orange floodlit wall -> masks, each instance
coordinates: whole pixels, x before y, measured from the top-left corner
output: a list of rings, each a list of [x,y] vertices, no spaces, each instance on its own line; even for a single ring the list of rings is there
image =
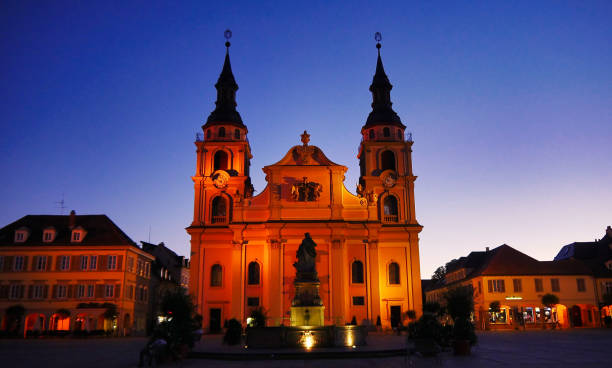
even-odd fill
[[[371,156],[364,165],[373,165],[372,175],[363,176],[363,189],[357,196],[345,188],[344,177],[347,167],[331,162],[318,147],[309,145],[307,135],[302,137],[304,144],[294,147],[276,164],[264,167],[268,184],[256,197],[251,194],[247,170],[250,148],[243,135],[237,140],[217,138],[214,127],[205,129],[206,139],[197,142],[197,164],[194,179],[195,194],[193,222],[187,230],[191,236],[191,263],[190,288],[208,331],[218,331],[229,318],[236,318],[244,323],[253,308],[262,307],[267,311],[269,325],[289,325],[289,313],[294,293],[296,251],[307,231],[317,245],[316,268],[320,282],[320,295],[324,305],[325,323],[343,325],[355,318],[358,323],[375,324],[379,316],[383,328],[398,324],[408,310],[421,311],[421,297],[418,237],[421,227],[414,216],[414,192],[410,153],[412,143],[401,138],[388,142],[364,142],[363,153]],[[378,158],[385,149],[396,156],[395,167],[382,172]],[[393,195],[396,213],[389,215],[385,199]],[[224,160],[225,153],[230,158],[227,165]]]

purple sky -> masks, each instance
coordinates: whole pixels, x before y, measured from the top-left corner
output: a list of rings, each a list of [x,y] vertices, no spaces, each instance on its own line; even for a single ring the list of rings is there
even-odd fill
[[[280,159],[307,128],[312,140],[331,160],[349,167],[345,185],[354,192],[358,174],[357,151],[361,128],[371,108],[369,88],[376,62],[374,32],[381,31],[383,64],[391,81],[394,107],[414,137],[413,160],[416,182],[417,217],[424,228],[421,237],[421,275],[428,278],[437,266],[473,251],[506,243],[540,260],[552,259],[563,244],[602,237],[606,225],[612,224],[611,203],[612,183],[612,1],[419,2],[382,5],[372,1],[332,4],[328,1],[310,1],[297,5],[255,2],[180,2],[36,1],[3,1],[0,5],[0,113],[2,132],[0,139],[0,227],[28,214],[60,214],[57,203],[64,193],[67,210],[74,209],[80,214],[106,213],[136,241],[144,240],[163,241],[180,254],[189,254],[189,241],[184,228],[191,223],[193,206],[194,137],[214,106],[216,92],[213,86],[221,70],[224,53],[223,30],[232,28],[231,62],[238,85],[238,109],[248,129],[253,152],[252,169],[255,190],[262,191],[266,183],[261,168]]]

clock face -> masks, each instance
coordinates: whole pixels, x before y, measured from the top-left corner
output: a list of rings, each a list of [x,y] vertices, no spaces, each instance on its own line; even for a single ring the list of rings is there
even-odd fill
[[[396,178],[394,174],[392,173],[385,173],[382,178],[382,183],[384,187],[389,188],[393,187],[396,183]]]

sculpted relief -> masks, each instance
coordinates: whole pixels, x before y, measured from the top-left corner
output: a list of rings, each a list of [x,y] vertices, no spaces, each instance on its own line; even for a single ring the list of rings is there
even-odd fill
[[[322,191],[322,185],[318,183],[314,182],[308,182],[307,177],[303,177],[302,182],[299,182],[292,185],[291,190],[291,198],[295,201],[314,201],[318,200]]]

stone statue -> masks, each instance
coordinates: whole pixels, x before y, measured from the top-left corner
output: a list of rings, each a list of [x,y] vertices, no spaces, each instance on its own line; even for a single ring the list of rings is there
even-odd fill
[[[316,249],[315,251],[316,243],[312,239],[309,233],[305,233],[305,237],[299,247],[296,256],[298,260],[297,262],[293,264],[296,269],[298,273],[315,273],[315,265]]]

